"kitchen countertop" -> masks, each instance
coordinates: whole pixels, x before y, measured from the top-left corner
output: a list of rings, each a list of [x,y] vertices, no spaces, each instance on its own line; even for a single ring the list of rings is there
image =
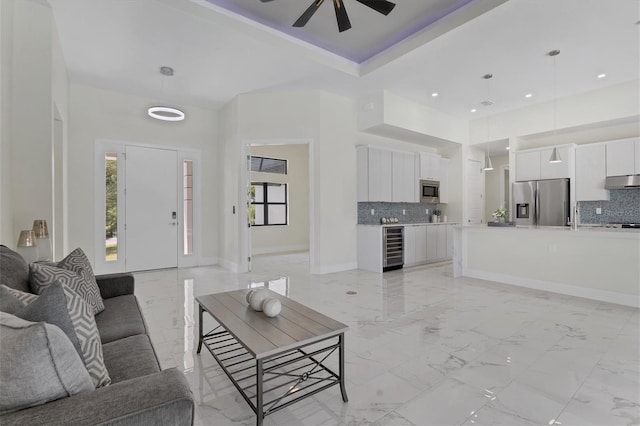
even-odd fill
[[[440,222],[436,223],[428,222],[422,223],[404,223],[382,224],[358,224],[358,226],[384,227],[410,226],[414,226],[435,225],[460,225],[460,222]]]
[[[640,239],[640,229],[618,228],[613,228],[601,226],[579,226],[576,230],[571,227],[557,226],[528,226],[498,227],[490,227],[485,224],[477,224],[473,225],[462,225],[457,228],[464,229],[483,229],[498,232],[530,231],[535,232],[572,233],[578,235],[610,235],[623,236],[635,239]]]

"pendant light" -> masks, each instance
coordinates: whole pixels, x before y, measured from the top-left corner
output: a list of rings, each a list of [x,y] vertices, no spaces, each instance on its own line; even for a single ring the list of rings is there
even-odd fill
[[[555,138],[557,126],[557,74],[556,57],[560,54],[560,50],[555,49],[547,53],[553,58],[554,72],[554,125],[553,129]],[[560,156],[558,152],[557,147],[554,147],[552,151],[551,155],[549,159],[549,163],[558,163],[562,162],[562,158]]]
[[[494,170],[490,157],[490,149],[488,145],[484,163],[483,171],[489,171]],[[493,77],[492,74],[486,74],[482,77],[487,81],[487,91],[488,95],[487,100],[483,103],[488,106],[493,104],[490,98],[490,87],[489,80]],[[489,145],[490,133],[490,129],[489,116],[487,116],[487,144]]]
[[[161,105],[154,105],[148,108],[148,115],[153,118],[164,121],[181,121],[185,119],[185,113],[181,110],[173,107]],[[162,86],[161,93],[163,90],[165,77],[170,77],[174,75],[174,69],[165,65],[160,68],[160,72],[162,76]]]

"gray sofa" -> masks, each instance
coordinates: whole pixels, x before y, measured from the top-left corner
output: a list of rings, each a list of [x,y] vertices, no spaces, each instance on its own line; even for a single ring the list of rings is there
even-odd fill
[[[95,318],[101,339],[105,364],[111,379],[111,385],[84,392],[33,407],[13,412],[0,416],[0,425],[63,425],[156,425],[160,424],[175,425],[192,425],[194,417],[193,395],[183,373],[174,368],[161,371],[143,316],[134,293],[134,277],[129,274],[115,274],[96,277],[105,308]],[[20,255],[4,246],[0,246],[0,283],[24,292],[29,292],[29,267]]]

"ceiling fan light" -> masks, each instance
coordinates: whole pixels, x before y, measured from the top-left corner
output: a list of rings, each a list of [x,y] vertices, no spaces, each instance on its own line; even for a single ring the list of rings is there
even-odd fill
[[[551,155],[549,159],[549,163],[558,163],[562,162],[562,159],[559,154],[556,147],[554,147],[552,151]]]
[[[185,119],[185,113],[182,111],[176,108],[164,106],[153,106],[148,108],[148,115],[153,118],[164,121],[181,121]]]

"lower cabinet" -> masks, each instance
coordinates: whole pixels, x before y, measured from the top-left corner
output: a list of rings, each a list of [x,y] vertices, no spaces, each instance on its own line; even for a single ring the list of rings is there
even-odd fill
[[[424,224],[420,225],[405,225],[405,266],[409,266],[450,259],[453,257],[453,224],[429,225]]]

